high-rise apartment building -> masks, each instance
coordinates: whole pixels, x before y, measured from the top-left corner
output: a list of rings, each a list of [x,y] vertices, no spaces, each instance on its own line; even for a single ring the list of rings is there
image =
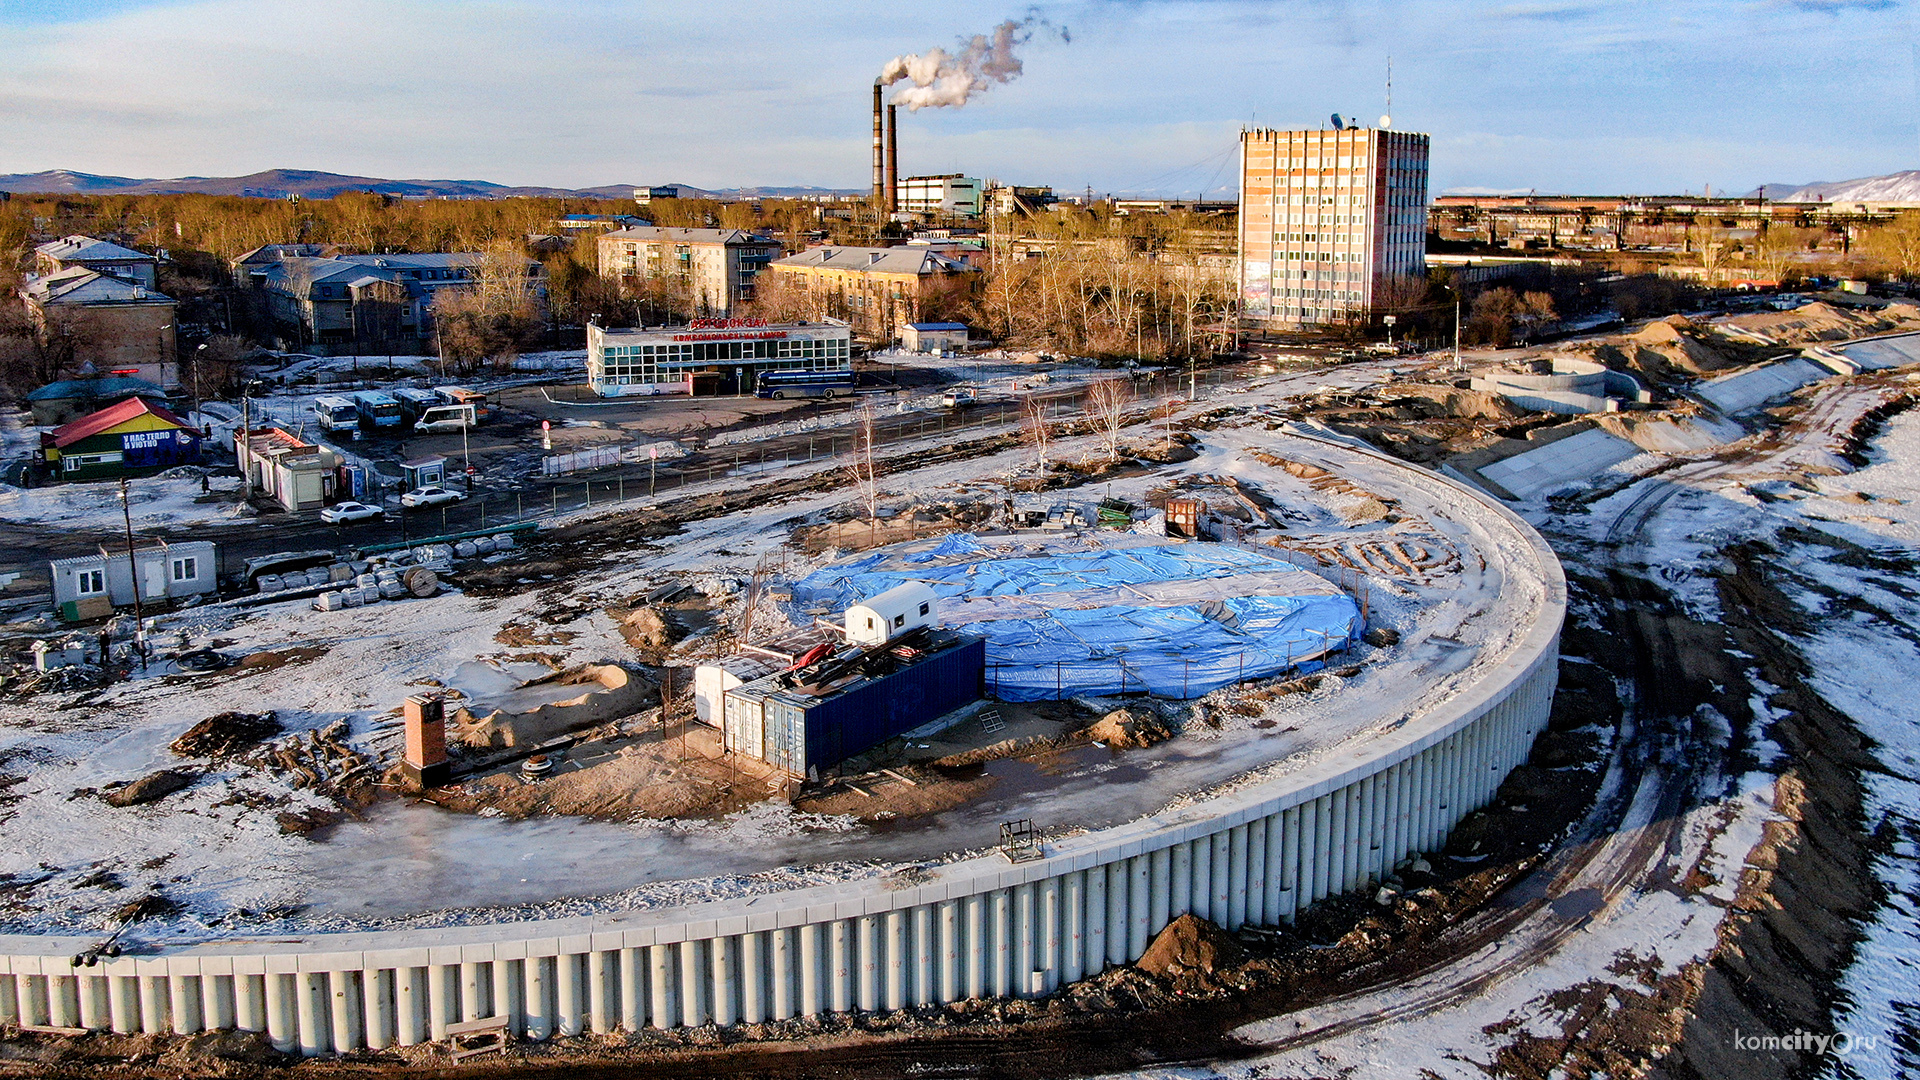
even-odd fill
[[[1396,288],[1395,281],[1424,278],[1429,136],[1420,133],[1353,128],[1336,130],[1244,130],[1241,141],[1240,250],[1242,314],[1245,319],[1276,325],[1308,325],[1365,317]]]

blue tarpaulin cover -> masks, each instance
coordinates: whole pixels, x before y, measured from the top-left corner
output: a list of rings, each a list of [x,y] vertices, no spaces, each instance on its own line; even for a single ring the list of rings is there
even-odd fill
[[[1150,545],[1052,554],[1026,554],[988,547],[969,534],[957,534],[926,550],[904,555],[885,551],[816,571],[794,585],[793,602],[797,608],[843,612],[847,606],[908,581],[925,582],[943,601],[942,622],[986,639],[987,687],[999,700],[1026,701],[1143,690],[1174,698],[1195,697],[1244,679],[1320,668],[1327,653],[1345,648],[1362,630],[1355,600],[1292,563],[1254,548],[1215,544]],[[1180,582],[1213,582],[1220,600],[1181,602]],[[1010,616],[1006,605],[967,604],[981,597],[1018,597],[1030,602]],[[1250,582],[1249,595],[1233,595],[1235,578]],[[993,608],[993,617],[974,619],[968,608]],[[1290,576],[1294,587],[1274,595]],[[1124,594],[1139,602],[1112,602]]]

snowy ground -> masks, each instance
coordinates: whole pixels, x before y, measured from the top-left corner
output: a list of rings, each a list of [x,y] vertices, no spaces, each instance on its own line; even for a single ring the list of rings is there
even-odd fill
[[[1748,466],[1729,467],[1704,458],[1590,504],[1585,515],[1559,516],[1536,502],[1525,513],[1554,531],[1595,540],[1655,482],[1682,488],[1648,523],[1640,553],[1693,619],[1709,623],[1720,618],[1715,580],[1725,544],[1767,538],[1782,550],[1780,565],[1802,584],[1792,593],[1816,628],[1797,643],[1814,671],[1810,684],[1872,739],[1885,772],[1869,775],[1868,829],[1893,838],[1876,871],[1888,895],[1843,983],[1845,1002],[1829,1033],[1840,1036],[1822,1075],[1858,1079],[1920,1075],[1920,999],[1914,991],[1920,967],[1920,734],[1912,704],[1912,677],[1920,664],[1920,599],[1909,585],[1920,562],[1920,411],[1900,414],[1874,443],[1867,468],[1834,473],[1822,423],[1858,403],[1860,392],[1837,386],[1811,408],[1809,441]],[[1508,1074],[1496,1056],[1517,1038],[1579,1036],[1588,988],[1628,996],[1710,954],[1740,871],[1773,811],[1775,769],[1787,764],[1761,731],[1771,708],[1757,696],[1755,730],[1747,734],[1760,768],[1740,776],[1698,778],[1705,800],[1687,813],[1682,832],[1647,885],[1595,914],[1583,930],[1546,959],[1437,1009],[1426,996],[1446,984],[1454,968],[1383,992],[1250,1024],[1235,1033],[1251,1043],[1281,1043],[1297,1033],[1354,1017],[1366,1021],[1348,1034],[1234,1062],[1127,1072],[1126,1080],[1411,1075],[1465,1079]],[[1836,558],[1836,549],[1781,531],[1792,526],[1859,546],[1862,555]],[[1518,933],[1455,967],[1493,962],[1525,938]],[[1693,869],[1705,887],[1691,893],[1655,883],[1683,879]],[[1826,476],[1798,471],[1812,455],[1820,457]],[[1716,714],[1694,718],[1723,731],[1727,722]],[[1644,809],[1635,809],[1627,823],[1645,822]]]
[[[509,622],[576,636],[539,649],[563,663],[633,658],[603,608],[674,576],[700,581],[721,594],[782,545],[794,520],[817,521],[852,497],[846,487],[695,524],[654,551],[623,551],[555,588],[489,601],[454,595],[323,613],[293,602],[251,612],[193,611],[173,617],[162,636],[185,629],[196,644],[218,639],[231,654],[316,648],[321,654],[270,672],[130,680],[80,709],[51,711],[44,702],[0,705],[0,772],[21,776],[0,862],[14,900],[0,909],[0,923],[16,931],[99,924],[127,893],[96,884],[103,871],[127,889],[155,885],[187,906],[172,929],[184,937],[581,913],[598,909],[662,906],[877,872],[888,861],[941,859],[991,844],[1012,806],[994,801],[870,837],[846,823],[769,807],[721,821],[600,823],[557,818],[520,823],[452,814],[412,801],[386,801],[317,842],[280,833],[273,815],[313,801],[276,778],[236,766],[210,765],[195,787],[143,808],[113,809],[76,792],[178,763],[165,744],[197,720],[220,711],[274,709],[292,730],[316,729],[344,717],[363,747],[392,749],[390,711],[423,678],[458,684],[476,659],[505,657],[493,635]],[[1501,527],[1406,480],[1404,471],[1311,443],[1289,446],[1254,408],[1205,435],[1200,458],[1067,495],[1088,502],[1109,494],[1139,502],[1149,488],[1186,475],[1233,475],[1289,508],[1288,543],[1329,551],[1410,540],[1453,556],[1448,569],[1369,582],[1374,622],[1401,630],[1402,644],[1380,656],[1361,648],[1362,673],[1275,704],[1281,723],[1257,730],[1246,716],[1110,763],[1094,761],[1037,789],[1013,790],[1020,811],[1063,826],[1100,827],[1191,802],[1208,791],[1299,768],[1330,750],[1433,707],[1506,654],[1543,592],[1528,553],[1500,538]],[[1019,450],[885,477],[886,504],[1002,494],[1001,479],[1032,469],[1030,453]],[[1353,517],[1363,495],[1319,492],[1249,452],[1260,448],[1311,460],[1341,459],[1355,484],[1400,503],[1400,522]],[[1324,385],[1326,374],[1270,378],[1196,403],[1257,406]],[[1091,437],[1057,444],[1056,458],[1093,453]],[[1350,386],[1380,375],[1355,366],[1333,375]],[[935,437],[888,447],[889,455],[941,446]],[[550,628],[538,618],[558,605],[576,612]],[[791,559],[795,578],[827,559]],[[1021,499],[1037,507],[1061,500],[1055,493]],[[291,800],[261,813],[247,801]],[[613,514],[646,514],[645,504],[627,504]],[[1280,535],[1256,528],[1246,540]]]
[[[222,523],[253,517],[254,511],[239,497],[240,479],[236,474],[208,476],[206,492],[198,475],[163,476],[134,480],[127,489],[133,529],[143,531]],[[25,489],[0,485],[0,521],[43,524],[90,531],[121,529],[126,524],[118,481],[104,480]]]

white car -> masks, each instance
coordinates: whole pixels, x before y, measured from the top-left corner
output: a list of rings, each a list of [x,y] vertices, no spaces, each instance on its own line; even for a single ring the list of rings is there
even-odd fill
[[[401,496],[402,506],[409,508],[428,507],[461,501],[465,496],[461,493],[437,486],[426,486],[409,491]]]
[[[384,509],[359,502],[347,501],[323,509],[319,515],[324,522],[335,524],[345,524],[357,521],[379,519],[384,517]]]
[[[943,408],[960,408],[972,405],[977,401],[975,394],[970,389],[957,389],[946,392],[942,397],[941,404]]]

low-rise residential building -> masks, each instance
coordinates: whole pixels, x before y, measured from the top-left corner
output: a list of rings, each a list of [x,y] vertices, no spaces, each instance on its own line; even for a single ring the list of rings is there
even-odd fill
[[[263,296],[265,311],[282,346],[316,352],[323,355],[378,352],[411,354],[432,350],[434,337],[433,302],[443,291],[475,288],[486,255],[476,252],[366,255],[314,254],[315,245],[273,245],[244,254],[235,264],[237,279]],[[542,262],[525,259],[526,289],[537,305],[545,306],[546,272]]]
[[[144,475],[181,465],[196,464],[201,460],[201,433],[163,407],[134,396],[41,434],[42,457],[58,479],[71,481]]]
[[[897,341],[902,327],[911,322],[932,321],[963,303],[977,286],[979,272],[965,262],[924,247],[904,246],[883,248],[822,246],[773,262],[768,272],[789,283],[808,300],[811,314],[845,318],[862,337],[879,342]]]
[[[600,274],[617,279],[630,294],[653,284],[664,284],[681,291],[689,310],[697,316],[734,316],[737,307],[754,299],[757,276],[782,250],[778,241],[743,230],[645,226],[612,231],[597,238]]]
[[[766,371],[849,371],[852,333],[847,323],[837,320],[774,325],[758,319],[694,320],[689,326],[628,329],[588,326],[588,381],[597,394],[607,397],[672,394],[753,393],[758,375]]]
[[[129,558],[128,552],[111,553],[103,549],[101,553],[49,561],[55,606],[62,618],[72,623],[110,616],[114,608],[133,605],[137,599],[144,605],[215,592],[219,567],[217,544],[205,541],[183,541],[136,549]]]
[[[264,493],[289,511],[319,509],[333,499],[337,484],[341,456],[329,447],[306,441],[276,426],[237,430],[234,435],[236,457],[249,492]]]
[[[70,235],[60,240],[37,246],[35,250],[36,272],[43,276],[77,268],[111,276],[153,291],[157,286],[157,267],[163,256],[140,252],[114,243],[82,235]]]
[[[984,210],[983,194],[985,186],[980,179],[957,174],[904,177],[896,182],[896,207],[900,212],[941,217],[979,218]]]
[[[126,376],[95,376],[54,382],[30,392],[27,398],[34,425],[42,427],[57,426],[94,412],[108,405],[134,397],[164,408],[168,402],[168,395],[160,386],[143,379]]]
[[[90,365],[95,372],[140,378],[168,389],[178,385],[174,300],[144,285],[77,266],[25,278],[21,292],[28,318],[44,349],[65,354],[64,363],[75,370]]]
[[[908,351],[919,353],[940,353],[965,349],[969,342],[969,332],[965,323],[951,322],[923,322],[907,324],[903,329],[900,346]]]

